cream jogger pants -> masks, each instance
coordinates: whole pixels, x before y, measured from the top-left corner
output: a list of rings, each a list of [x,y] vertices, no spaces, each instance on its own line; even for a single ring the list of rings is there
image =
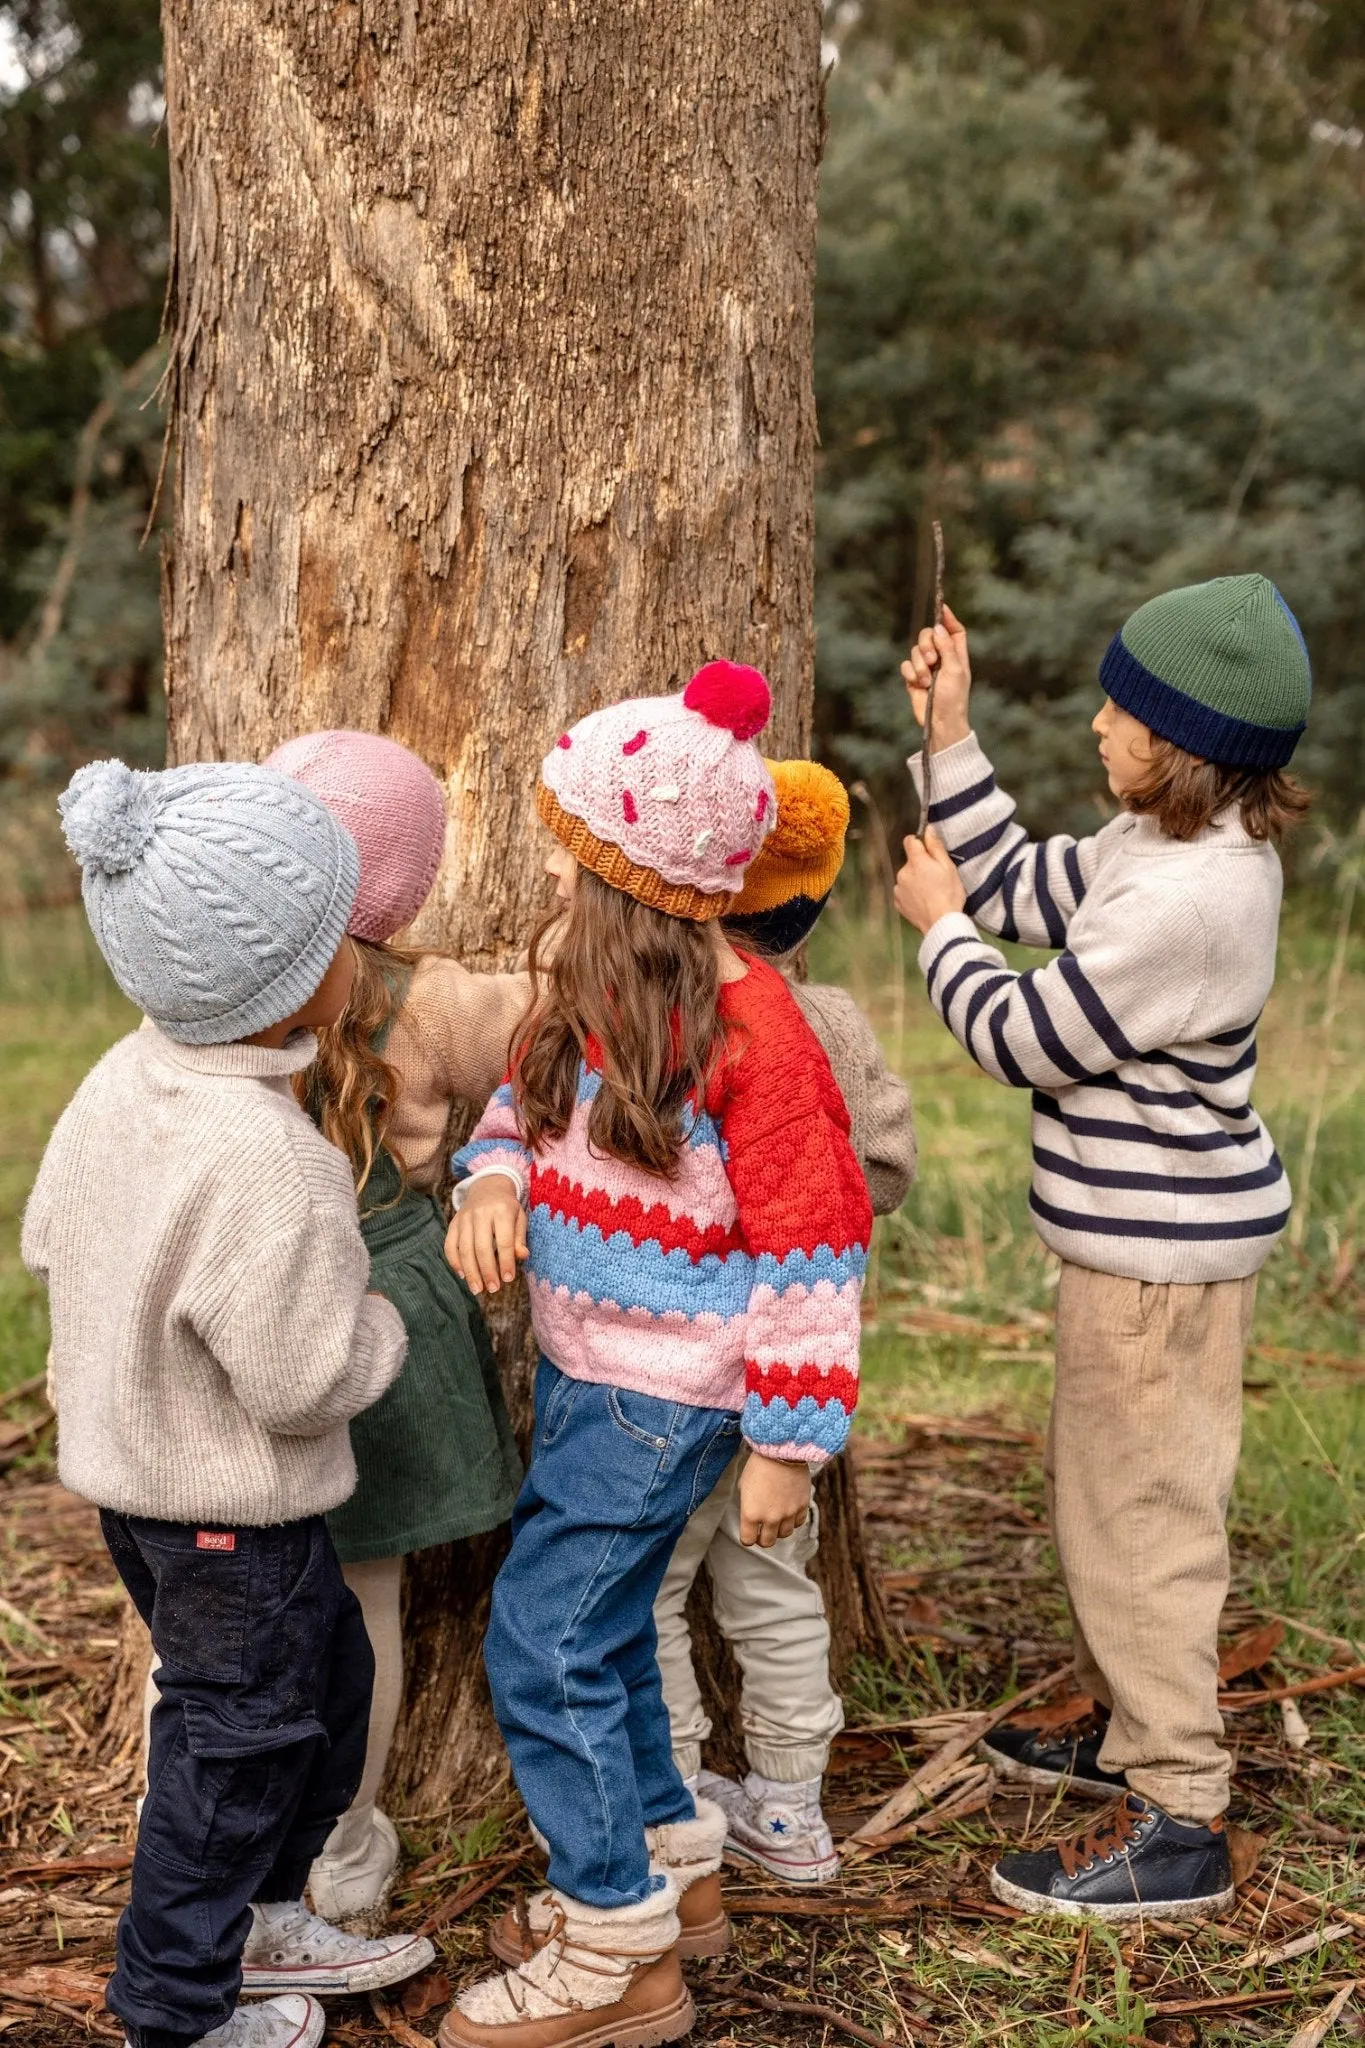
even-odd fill
[[[655,1606],[659,1662],[675,1760],[685,1778],[700,1770],[702,1743],[710,1732],[694,1670],[684,1608],[696,1574],[704,1562],[711,1578],[716,1622],[735,1654],[742,1673],[741,1716],[749,1765],[763,1776],[782,1783],[800,1783],[823,1775],[832,1739],[844,1724],[842,1704],[830,1685],[828,1665],[830,1636],[820,1589],[806,1573],[819,1541],[815,1503],[808,1523],[768,1550],[740,1544],[737,1482],[747,1453],[740,1453],[688,1523],[674,1553]]]
[[[1133,1789],[1178,1818],[1207,1823],[1227,1806],[1230,1768],[1217,1701],[1218,1626],[1230,1579],[1225,1520],[1240,1449],[1243,1363],[1255,1299],[1256,1278],[1192,1285],[1141,1283],[1063,1262],[1057,1303],[1055,1391],[1044,1462],[1049,1512],[1074,1624],[1079,1688],[1113,1709],[1100,1761],[1106,1770],[1125,1772]]]

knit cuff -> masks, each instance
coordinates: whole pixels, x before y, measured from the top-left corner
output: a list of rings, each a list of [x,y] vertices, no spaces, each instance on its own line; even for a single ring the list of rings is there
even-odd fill
[[[505,1177],[512,1181],[516,1189],[519,1203],[525,1208],[527,1201],[527,1190],[524,1177],[511,1165],[493,1164],[475,1169],[453,1187],[451,1197],[452,1215],[458,1213],[472,1187],[480,1180],[496,1175]]]

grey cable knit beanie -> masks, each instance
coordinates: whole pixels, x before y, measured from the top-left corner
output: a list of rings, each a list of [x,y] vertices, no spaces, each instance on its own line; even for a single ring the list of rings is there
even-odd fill
[[[58,802],[67,842],[83,871],[82,894],[93,933],[120,987],[168,1037],[189,1044],[218,1044],[251,1036],[298,1010],[314,994],[342,940],[359,882],[359,857],[352,837],[304,786],[272,770],[247,764],[189,765],[158,772],[135,771],[115,759],[81,767]]]

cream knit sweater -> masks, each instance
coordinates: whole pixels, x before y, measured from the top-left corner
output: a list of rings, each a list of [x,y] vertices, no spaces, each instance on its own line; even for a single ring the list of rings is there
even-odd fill
[[[50,1291],[60,1479],[70,1490],[115,1511],[171,1521],[271,1525],[331,1509],[351,1494],[357,1478],[346,1425],[396,1378],[407,1344],[401,1317],[388,1301],[367,1294],[368,1256],[359,1231],[350,1169],[293,1100],[289,1077],[312,1060],[316,1041],[304,1033],[282,1051],[241,1044],[190,1047],[146,1025],[114,1046],[85,1079],[53,1132],[25,1213],[21,1255]]]

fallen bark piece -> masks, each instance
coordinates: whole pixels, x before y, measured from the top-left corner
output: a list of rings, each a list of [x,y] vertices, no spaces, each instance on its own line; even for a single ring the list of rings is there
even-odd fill
[[[1318,2048],[1338,2018],[1357,1987],[1354,1981],[1343,1986],[1336,1994],[1329,2005],[1319,2014],[1305,2022],[1296,2032],[1289,2043],[1287,2048]]]
[[[23,1611],[4,1597],[0,1595],[0,1619],[8,1622],[38,1644],[47,1658],[60,1659],[61,1653]]]
[[[862,1838],[851,1849],[846,1843],[841,1853],[846,1864],[857,1862],[881,1853],[908,1840],[934,1832],[956,1820],[981,1810],[989,1803],[997,1785],[991,1766],[983,1764],[974,1768],[969,1778],[959,1783],[952,1795],[927,1812],[879,1836]]]
[[[1193,2016],[1251,2009],[1261,2006],[1278,2005],[1301,1999],[1305,1994],[1298,1988],[1277,1988],[1236,1994],[1216,1995],[1198,1999],[1159,2002],[1149,2008],[1151,2018]],[[1316,1989],[1337,1991],[1343,1987],[1338,1983],[1320,1984]],[[1357,1979],[1350,1979],[1344,1986],[1348,1993],[1355,1988]]]
[[[1281,1645],[1285,1632],[1283,1622],[1272,1620],[1259,1629],[1236,1640],[1219,1655],[1218,1678],[1224,1683],[1261,1667]]]
[[[93,1969],[81,1969],[71,1966],[39,1966],[29,1967],[11,1976],[0,1977],[0,1999],[8,1998],[41,2007],[50,2001],[60,2000],[90,2012],[104,2009],[106,1975],[99,1974]]]
[[[436,1908],[423,1923],[419,1931],[422,1935],[428,1935],[452,1922],[493,1890],[502,1882],[507,1870],[524,1859],[524,1851],[519,1849],[497,1859],[497,1866],[483,1877],[465,1885],[446,1903]]]
[[[818,2021],[841,2030],[869,2048],[889,2048],[890,2037],[873,2032],[834,2007],[806,2000],[784,1999],[745,1987],[727,1987],[725,1993],[726,2003],[717,2007],[702,1994],[703,1998],[713,2012],[739,2015],[746,2007]],[[935,2030],[906,2014],[898,2007],[899,2015],[908,2029],[931,2040],[939,2038]]]
[[[410,2025],[394,2007],[390,2006],[379,1992],[370,1992],[369,2003],[374,2015],[390,2038],[404,2048],[433,2048],[432,2037],[422,2033]]]
[[[992,1918],[1014,1922],[1023,1917],[1019,1909],[988,1901],[942,1896],[911,1896],[889,1901],[855,1897],[837,1899],[791,1893],[736,1896],[726,1891],[725,1908],[731,1917],[754,1916],[818,1919],[852,1917],[866,1924],[905,1924],[911,1913],[931,1911],[963,1918]]]
[[[932,1788],[987,1732],[1012,1715],[1024,1701],[1050,1692],[1067,1675],[1066,1666],[1037,1680],[992,1710],[974,1716],[911,1776],[909,1780],[849,1838],[853,1845],[884,1835],[927,1802]]]
[[[99,1872],[115,1872],[130,1868],[133,1861],[133,1851],[128,1848],[112,1848],[98,1854],[15,1864],[0,1874],[6,1882],[16,1880],[61,1882],[70,1877]]]
[[[1365,1914],[1354,1912],[1340,1905],[1330,1904],[1319,1896],[1300,1887],[1281,1875],[1278,1882],[1279,1893],[1293,1901],[1331,1915],[1335,1919],[1348,1922],[1359,1931],[1365,1931]]]
[[[1219,1707],[1224,1713],[1242,1711],[1248,1708],[1325,1692],[1344,1685],[1365,1683],[1365,1662],[1344,1670],[1326,1673],[1314,1678],[1289,1685],[1251,1692],[1228,1692],[1219,1694]]]

